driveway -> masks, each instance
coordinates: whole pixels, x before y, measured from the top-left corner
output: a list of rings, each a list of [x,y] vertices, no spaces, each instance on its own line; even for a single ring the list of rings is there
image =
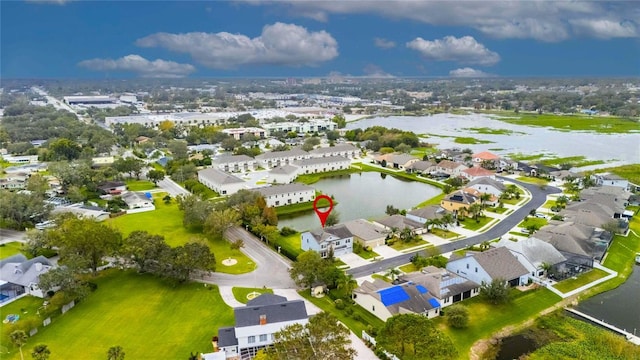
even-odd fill
[[[0,244],[4,244],[12,242],[19,242],[23,243],[26,242],[26,232],[22,231],[18,231],[6,229],[0,229]]]
[[[158,187],[162,188],[163,189],[167,192],[173,197],[180,195],[188,196],[191,193],[172,180],[171,180],[168,176],[158,182]]]
[[[453,242],[447,243],[437,246],[438,250],[442,253],[446,253],[494,239],[498,238],[507,233],[521,221],[532,209],[536,209],[543,205],[546,201],[547,195],[561,193],[560,189],[548,186],[543,189],[539,185],[526,183],[507,178],[497,177],[497,178],[509,181],[515,183],[529,191],[531,195],[531,200],[520,208],[490,229],[483,233]],[[392,258],[384,259],[368,265],[350,269],[345,272],[351,274],[356,278],[383,271],[410,262],[410,258],[415,254],[422,251],[415,251]]]

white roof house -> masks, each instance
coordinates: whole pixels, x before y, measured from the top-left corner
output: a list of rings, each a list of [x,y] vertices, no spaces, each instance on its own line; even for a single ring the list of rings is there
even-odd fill
[[[292,163],[300,168],[299,173],[300,174],[320,173],[340,170],[349,169],[351,163],[349,159],[345,157],[341,156],[329,156],[325,157],[310,158],[299,160]]]
[[[295,183],[292,184],[276,185],[254,189],[258,192],[265,198],[267,206],[275,207],[299,203],[310,202],[315,199],[315,188],[306,185]]]
[[[309,153],[300,149],[290,149],[292,150],[283,151],[269,152],[258,155],[256,159],[260,166],[268,169],[279,166],[293,163],[294,161],[311,158],[311,156]]]
[[[1,260],[0,261],[0,303],[14,298],[25,293],[42,298],[46,295],[38,286],[39,276],[51,270],[52,264],[48,259],[43,256],[39,256],[29,260],[22,254],[17,254]]]
[[[566,259],[553,245],[533,237],[527,239],[515,242],[504,238],[492,246],[497,247],[506,247],[531,274],[534,277],[544,275],[543,264],[547,264],[551,266],[564,262]]]
[[[231,195],[242,189],[246,189],[248,187],[245,181],[233,175],[227,173],[216,168],[209,168],[198,171],[198,180],[204,185],[221,195]]]
[[[296,166],[288,164],[276,167],[269,171],[268,179],[267,182],[272,183],[283,184],[287,184],[293,182],[296,178],[300,169]]]

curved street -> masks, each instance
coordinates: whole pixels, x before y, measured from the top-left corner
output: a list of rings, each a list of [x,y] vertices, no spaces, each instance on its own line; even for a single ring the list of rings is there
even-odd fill
[[[527,189],[531,195],[531,200],[484,233],[474,236],[441,245],[435,247],[442,253],[446,253],[494,239],[499,238],[523,220],[523,219],[532,209],[536,209],[545,203],[548,195],[560,193],[561,190],[555,187],[547,186],[543,189],[539,185],[535,184],[526,183],[508,178],[500,177],[496,178],[509,181]],[[412,256],[424,250],[418,250],[413,252],[403,254],[399,256],[385,259],[366,265],[347,270],[347,273],[353,275],[354,278],[362,277],[386,270],[394,267],[409,263]]]

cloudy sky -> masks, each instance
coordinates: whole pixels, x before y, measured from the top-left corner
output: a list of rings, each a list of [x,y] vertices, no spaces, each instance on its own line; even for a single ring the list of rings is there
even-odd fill
[[[102,1],[29,0],[25,1],[1,1],[0,77],[18,78],[241,77],[325,76],[334,73],[355,76],[449,76],[454,77],[509,76],[640,76],[640,7],[636,1],[565,1],[561,0],[455,1],[390,0],[386,1],[334,0],[308,0],[170,1]]]

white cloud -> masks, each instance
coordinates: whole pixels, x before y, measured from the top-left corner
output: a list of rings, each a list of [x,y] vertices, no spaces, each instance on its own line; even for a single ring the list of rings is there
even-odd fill
[[[101,71],[124,71],[133,72],[143,77],[154,78],[174,78],[186,76],[195,71],[195,67],[189,64],[182,64],[175,62],[158,59],[150,61],[138,55],[131,54],[117,59],[99,59],[99,58],[81,61],[78,65],[92,70]]]
[[[215,33],[194,32],[178,34],[164,33],[157,33],[137,40],[136,45],[144,47],[161,47],[173,51],[190,54],[194,60],[210,68],[223,69],[231,69],[243,65],[264,65],[311,66],[333,59],[338,56],[338,47],[337,42],[327,31],[309,32],[306,28],[292,24],[278,23],[264,26],[260,36],[253,38],[240,34],[233,34],[225,32]]]
[[[579,19],[575,20],[572,20],[571,23],[577,33],[588,36],[605,39],[610,38],[615,38],[634,37],[638,36],[638,26],[630,21],[619,21],[603,19]]]
[[[480,31],[488,35],[499,38],[530,38],[547,42],[561,41],[576,35],[604,38],[618,37],[622,34],[635,37],[640,37],[640,8],[635,1],[589,1],[585,0],[567,1],[532,0],[476,1],[426,1],[404,0],[366,1],[312,1],[290,0],[249,0],[244,3],[255,5],[266,4],[283,7],[293,14],[326,21],[330,14],[352,14],[356,13],[373,14],[396,19],[407,19],[438,26],[466,26]],[[592,32],[584,32],[584,25],[579,22],[584,19],[595,22],[602,20],[620,24],[628,22],[632,25],[621,26],[623,31],[617,31],[609,26],[592,26]]]
[[[476,64],[486,66],[494,65],[500,61],[500,56],[495,52],[489,50],[483,44],[479,43],[471,36],[466,36],[459,38],[452,36],[445,36],[444,38],[431,41],[419,37],[407,43],[407,47],[417,51],[426,59],[438,61],[452,61],[469,64]]]
[[[487,77],[492,75],[479,70],[468,67],[463,67],[465,68],[460,68],[452,70],[449,72],[449,76],[459,78],[472,78]]]
[[[374,37],[374,44],[375,46],[383,49],[387,49],[394,48],[396,45],[397,44],[393,41],[382,38],[380,38],[376,37],[375,39]]]
[[[380,67],[376,65],[372,64],[368,64],[364,67],[363,72],[365,77],[376,78],[393,78],[394,76],[386,72]]]

